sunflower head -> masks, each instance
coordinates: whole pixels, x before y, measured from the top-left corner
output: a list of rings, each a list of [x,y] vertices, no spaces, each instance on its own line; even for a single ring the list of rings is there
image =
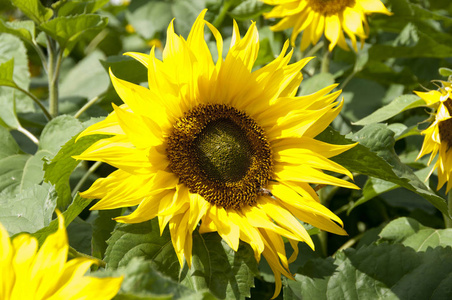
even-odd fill
[[[59,227],[56,232],[48,236],[38,251],[38,240],[29,234],[20,234],[11,241],[6,231],[0,223],[0,287],[0,299],[7,300],[38,299],[67,299],[71,300],[80,299],[110,299],[116,295],[124,278],[98,278],[83,276],[96,261],[85,258],[75,258],[67,262],[68,247],[68,240],[64,225],[63,215],[57,211]]]
[[[305,50],[310,44],[315,45],[323,34],[329,42],[329,51],[332,51],[336,45],[346,50],[350,49],[345,40],[345,34],[349,37],[352,43],[352,47],[357,51],[357,36],[362,42],[367,38],[369,27],[365,16],[374,13],[382,13],[388,15],[392,15],[381,2],[380,0],[260,0],[267,4],[276,6],[268,13],[263,15],[267,18],[282,18],[277,24],[270,28],[274,31],[279,31],[292,28],[291,42],[293,46],[298,35],[302,32],[302,37],[300,46],[301,50]]]
[[[438,174],[438,191],[447,181],[446,193],[448,193],[452,187],[451,177],[452,173],[452,152],[450,152],[452,145],[452,121],[451,117],[452,113],[452,105],[451,90],[452,84],[449,82],[441,82],[443,86],[438,89],[427,92],[414,92],[419,96],[430,106],[431,106],[435,109],[434,116],[434,120],[430,126],[421,133],[425,136],[422,147],[417,159],[429,153],[431,153],[428,163],[429,166],[437,156],[437,159],[427,178],[436,170]]]
[[[104,120],[86,129],[79,137],[91,134],[104,134],[112,136],[97,142],[76,158],[106,162],[119,169],[107,177],[99,179],[81,196],[101,199],[91,209],[107,209],[137,205],[137,209],[129,215],[116,218],[117,222],[138,223],[157,217],[162,231],[169,226],[172,242],[181,266],[186,262],[191,266],[192,232],[197,229],[202,233],[217,232],[237,252],[240,239],[251,246],[258,261],[264,256],[275,274],[277,296],[281,288],[281,274],[291,278],[288,263],[296,258],[298,252],[297,243],[301,240],[313,248],[313,242],[299,220],[336,234],[346,234],[341,220],[321,204],[311,184],[329,184],[356,189],[354,184],[324,173],[326,170],[352,176],[348,170],[328,159],[353,147],[355,145],[334,145],[318,141],[314,137],[325,129],[338,114],[342,106],[342,101],[335,101],[341,91],[332,92],[337,85],[329,86],[311,95],[299,97],[295,96],[302,77],[300,70],[311,58],[289,65],[293,51],[287,53],[288,41],[284,46],[280,55],[268,65],[252,72],[259,48],[259,36],[254,22],[242,38],[235,22],[231,44],[227,56],[214,62],[205,39],[205,25],[209,28],[219,53],[223,53],[223,40],[217,29],[204,20],[204,10],[195,21],[187,40],[175,34],[172,21],[169,26],[162,60],[156,59],[153,48],[149,55],[140,53],[128,53],[148,68],[148,88],[121,80],[111,73],[112,84],[125,104],[118,107]],[[291,259],[287,258],[282,237],[287,238],[295,251]]]

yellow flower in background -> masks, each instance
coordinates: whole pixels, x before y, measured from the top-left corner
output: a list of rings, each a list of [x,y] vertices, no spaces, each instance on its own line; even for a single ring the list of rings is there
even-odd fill
[[[267,4],[276,6],[268,13],[264,14],[265,18],[283,18],[276,24],[270,28],[274,31],[281,31],[289,28],[293,28],[291,38],[293,46],[298,35],[303,32],[300,46],[301,50],[305,50],[309,44],[316,45],[323,33],[329,41],[329,51],[332,51],[336,45],[347,51],[349,48],[345,39],[345,34],[350,38],[353,48],[357,51],[357,36],[362,41],[367,38],[369,27],[365,16],[372,13],[382,13],[388,15],[392,15],[381,2],[380,0],[260,0]]]
[[[311,95],[299,97],[295,96],[302,78],[301,70],[310,58],[289,65],[293,51],[286,53],[290,43],[285,43],[281,53],[272,63],[252,72],[259,48],[259,39],[256,26],[253,22],[242,39],[235,21],[231,45],[225,60],[221,58],[215,63],[204,39],[205,24],[216,38],[217,52],[223,54],[223,40],[218,30],[204,19],[205,9],[198,17],[192,28],[187,40],[175,34],[172,21],[169,26],[162,61],[156,59],[154,47],[149,54],[128,53],[148,68],[148,88],[122,80],[110,74],[114,88],[125,104],[118,107],[104,120],[87,128],[79,137],[94,134],[114,135],[97,142],[76,158],[105,162],[119,169],[107,177],[99,179],[81,196],[102,199],[90,209],[109,209],[138,205],[137,209],[129,215],[116,218],[117,222],[138,223],[158,217],[161,233],[168,225],[174,247],[181,266],[186,262],[190,267],[192,252],[192,232],[199,226],[200,233],[217,232],[237,252],[240,239],[252,246],[257,262],[263,254],[274,272],[276,280],[275,296],[279,294],[281,287],[281,274],[291,278],[288,264],[298,256],[297,242],[302,241],[314,248],[311,238],[299,220],[333,233],[345,235],[342,221],[320,203],[317,195],[310,184],[328,184],[351,188],[358,188],[353,184],[322,172],[322,169],[352,176],[348,170],[328,159],[353,147],[355,145],[334,145],[318,141],[313,138],[324,130],[341,110],[343,102],[335,102],[341,91],[330,93],[337,85],[329,86]],[[287,258],[282,237],[287,238],[295,251],[291,259]]]
[[[6,230],[0,225],[0,300],[36,300],[45,299],[49,300],[92,299],[111,299],[116,295],[121,285],[123,278],[99,278],[83,276],[95,261],[87,258],[77,258],[67,261],[68,247],[68,241],[65,229],[63,216],[58,211],[59,229],[54,233],[48,236],[38,251],[38,240],[29,234],[20,234],[11,241]]]
[[[431,153],[428,165],[430,165],[438,153],[438,158],[427,178],[432,174],[436,168],[438,175],[438,191],[447,181],[446,192],[449,192],[452,187],[452,183],[450,179],[452,175],[452,152],[449,151],[452,146],[452,122],[451,118],[452,110],[452,100],[451,96],[452,88],[452,83],[446,82],[440,82],[444,85],[439,91],[435,90],[427,92],[419,92],[415,91],[415,93],[425,101],[427,105],[438,106],[434,116],[435,118],[434,122],[426,129],[422,133],[425,137],[422,147],[417,159],[429,153]]]

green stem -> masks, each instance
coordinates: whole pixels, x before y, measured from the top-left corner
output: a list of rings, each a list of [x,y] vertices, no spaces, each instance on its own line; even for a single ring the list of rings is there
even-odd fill
[[[46,73],[48,73],[47,64],[48,64],[47,59],[40,47],[34,40],[31,44],[33,48],[34,48],[41,60],[42,65]]]
[[[59,72],[63,55],[63,49],[56,49],[56,45],[54,41],[52,41],[47,35],[48,52],[49,56],[48,67],[49,94],[49,106],[50,114],[54,117],[58,116],[58,86]]]
[[[323,54],[321,64],[321,73],[329,73],[329,68],[331,55],[331,51],[330,53],[328,47],[329,46],[329,42],[325,40],[324,39],[323,50]]]
[[[343,82],[339,85],[338,89],[341,90],[345,88],[345,87],[349,82],[356,74],[356,72],[354,71],[350,73]]]
[[[448,194],[448,200],[447,198],[448,206],[448,210],[449,216],[448,216],[444,214],[443,213],[443,217],[445,222],[445,227],[448,228],[452,228],[452,219],[449,217],[452,216],[452,194],[450,191]]]
[[[95,163],[90,167],[90,168],[84,175],[77,184],[74,189],[72,193],[72,197],[74,197],[91,174],[95,172],[100,166],[103,163],[99,161]]]
[[[43,112],[48,121],[49,120],[53,119],[52,118],[51,114],[49,112],[46,108],[37,97],[30,93],[29,91],[25,90],[18,86],[15,86],[13,87],[22,92],[31,98],[40,108]]]
[[[213,26],[217,28],[221,25],[229,9],[232,5],[232,1],[225,1],[222,7],[220,12],[212,23]],[[221,55],[220,53],[219,55]]]
[[[71,258],[75,258],[80,257],[85,258],[96,261],[97,264],[101,267],[105,268],[106,264],[104,261],[86,254],[78,252],[78,251],[73,248],[74,247],[69,246],[68,256]]]
[[[308,57],[312,56],[323,47],[324,47],[324,41],[321,41],[319,42],[314,46],[306,53],[306,57]]]
[[[34,144],[39,145],[39,140],[30,132],[24,128],[20,125],[19,126],[16,130],[22,133],[30,139]]]
[[[364,236],[364,232],[363,232],[354,237],[350,239],[340,247],[337,251],[340,251],[351,247],[357,242]]]
[[[88,101],[83,107],[79,109],[74,116],[76,118],[80,117],[80,115],[84,112],[90,107],[95,104],[98,100],[102,98],[105,95],[99,95]]]

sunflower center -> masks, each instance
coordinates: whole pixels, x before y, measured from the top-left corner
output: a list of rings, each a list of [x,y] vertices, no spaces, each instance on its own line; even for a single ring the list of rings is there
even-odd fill
[[[226,208],[233,208],[237,209],[245,205],[254,205],[260,192],[266,185],[272,174],[272,156],[270,146],[261,127],[251,118],[244,113],[228,105],[213,104],[197,106],[175,122],[173,129],[167,140],[166,152],[170,162],[169,166],[172,172],[179,176],[180,182],[186,185],[192,193],[198,193],[211,203]]]
[[[441,142],[445,142],[447,145],[447,152],[452,146],[452,119],[448,119],[438,123],[439,133]],[[444,104],[448,111],[451,116],[452,114],[452,99],[450,98],[444,102]]]
[[[202,131],[195,140],[194,144],[197,154],[199,165],[210,179],[225,182],[235,182],[241,180],[246,174],[251,164],[252,154],[252,150],[246,137],[243,133],[240,127],[229,119],[219,119],[209,123]]]
[[[310,7],[315,11],[320,14],[328,16],[337,14],[343,12],[346,7],[353,7],[355,4],[355,0],[308,0],[309,4]]]

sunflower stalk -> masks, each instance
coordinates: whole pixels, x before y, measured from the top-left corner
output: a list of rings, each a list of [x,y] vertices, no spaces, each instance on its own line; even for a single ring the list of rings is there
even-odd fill
[[[47,71],[49,86],[49,104],[50,116],[54,117],[58,116],[58,85],[59,73],[62,60],[63,54],[64,49],[61,48],[57,49],[57,45],[51,38],[47,36],[48,54],[49,57],[48,62],[48,66]]]
[[[445,228],[452,228],[452,218],[451,220],[452,212],[452,194],[450,191],[448,194],[448,200],[447,198],[448,206],[448,210],[449,216],[444,214],[443,215],[445,223]]]
[[[323,49],[323,54],[321,64],[321,70],[320,68],[321,73],[329,73],[329,68],[331,56],[331,53],[328,48],[329,48],[329,42],[326,40],[324,40]]]

